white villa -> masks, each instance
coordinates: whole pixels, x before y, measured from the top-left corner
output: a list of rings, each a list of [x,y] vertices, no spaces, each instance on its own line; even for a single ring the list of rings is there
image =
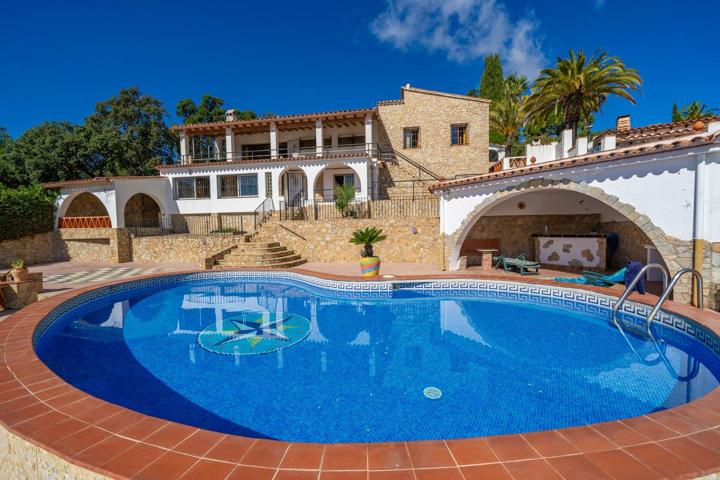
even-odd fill
[[[503,148],[489,144],[488,100],[404,86],[398,100],[382,101],[369,108],[238,121],[230,109],[224,122],[174,126],[180,137],[180,157],[175,164],[159,166],[156,177],[112,177],[46,184],[61,191],[56,215],[58,230],[66,237],[94,238],[87,229],[107,229],[130,240],[111,240],[118,244],[129,243],[129,253],[116,256],[120,259],[149,258],[147,237],[164,236],[164,246],[153,245],[152,255],[196,249],[206,265],[246,265],[222,260],[229,250],[236,247],[232,239],[216,245],[206,236],[219,233],[251,233],[256,241],[279,242],[293,250],[293,260],[348,261],[357,254],[349,249],[345,240],[353,229],[374,225],[386,229],[390,240],[377,248],[385,261],[433,262],[449,270],[465,269],[478,262],[478,249],[489,249],[536,259],[548,266],[609,270],[631,259],[664,265],[671,275],[688,266],[703,273],[705,302],[717,309],[720,299],[720,188],[720,117],[633,128],[627,116],[619,118],[615,129],[594,138],[574,138],[570,130],[563,131],[559,141],[546,145],[529,145],[524,157],[505,157]],[[349,213],[335,208],[335,186],[353,185],[355,208]],[[179,247],[168,243],[172,234],[206,235],[201,243]],[[676,298],[690,300],[690,287],[687,279],[678,287]],[[610,238],[619,238],[619,246],[608,247]]]

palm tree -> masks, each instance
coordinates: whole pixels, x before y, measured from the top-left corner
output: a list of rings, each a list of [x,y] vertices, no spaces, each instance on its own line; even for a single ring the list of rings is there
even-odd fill
[[[361,252],[361,257],[374,257],[373,244],[377,243],[386,239],[388,237],[382,234],[382,229],[378,229],[375,227],[366,227],[365,229],[361,229],[354,231],[350,240],[349,241],[354,244],[363,245]]]
[[[597,52],[588,59],[583,51],[577,52],[570,50],[568,59],[558,58],[555,67],[543,70],[533,84],[526,106],[527,114],[538,121],[556,112],[561,117],[565,128],[571,128],[576,136],[581,119],[589,124],[592,115],[601,109],[604,103],[610,95],[616,95],[636,104],[631,92],[638,91],[643,81],[636,70],[628,68],[619,58],[611,56],[606,52]]]
[[[696,100],[687,105],[683,107],[680,113],[681,120],[690,120],[708,117],[713,115],[717,113],[717,109],[713,108],[709,108],[706,104]]]
[[[522,95],[528,90],[528,83],[525,77],[520,77],[512,75],[504,78],[503,89],[503,95],[501,99],[493,103],[491,107],[490,120],[491,129],[501,134],[504,141],[506,156],[511,156],[511,150],[513,145],[518,138],[521,130],[525,121],[525,116],[524,105],[526,97]]]

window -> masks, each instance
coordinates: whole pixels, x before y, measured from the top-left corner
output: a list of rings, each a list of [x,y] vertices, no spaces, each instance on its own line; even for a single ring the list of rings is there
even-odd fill
[[[313,137],[311,138],[302,138],[299,140],[299,144],[300,152],[314,152],[315,150],[316,145],[315,138]]]
[[[414,148],[419,148],[420,144],[420,127],[413,127],[411,128],[404,128],[403,133],[403,145],[405,149]]]
[[[258,178],[257,174],[245,174],[237,176],[239,177],[240,196],[251,196],[258,197]]]
[[[468,145],[468,129],[467,124],[458,124],[454,125],[451,125],[451,145]]]
[[[341,186],[344,185],[355,185],[354,180],[354,174],[339,174],[334,176],[334,181],[335,185]]]
[[[210,184],[209,177],[184,177],[175,179],[175,195],[177,199],[210,198]]]
[[[243,197],[258,196],[258,178],[257,174],[243,174],[241,175],[224,175],[219,177],[220,187],[220,198],[237,197]]]
[[[287,157],[288,153],[288,143],[286,142],[279,142],[278,155],[282,157]]]
[[[243,159],[247,159],[251,160],[256,159],[266,159],[270,158],[270,143],[266,144],[252,144],[242,145],[241,150]]]
[[[268,197],[272,197],[272,190],[273,192],[272,183],[272,173],[270,172],[265,172],[265,196]]]
[[[349,134],[345,135],[338,135],[338,147],[364,146],[365,142],[365,136],[362,134]]]
[[[220,183],[220,198],[234,197],[238,196],[238,184],[236,175],[224,175],[219,177]]]

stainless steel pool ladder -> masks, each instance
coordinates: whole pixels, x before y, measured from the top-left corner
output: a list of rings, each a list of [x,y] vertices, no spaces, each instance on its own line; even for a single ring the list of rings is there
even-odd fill
[[[701,311],[704,307],[703,294],[703,279],[701,274],[697,270],[690,268],[683,268],[674,275],[669,285],[665,288],[660,297],[647,318],[647,326],[650,327],[652,321],[659,312],[664,302],[666,301],[676,284],[682,276],[687,273],[691,273],[694,279],[697,283],[698,292],[697,299],[698,297],[697,306]]]
[[[666,270],[662,265],[655,263],[651,263],[642,267],[642,268],[639,272],[626,288],[622,295],[621,295],[613,308],[613,318],[614,318],[622,305],[632,292],[636,285],[648,270],[654,269],[658,269],[662,272],[663,278],[663,293],[668,289],[668,274]]]

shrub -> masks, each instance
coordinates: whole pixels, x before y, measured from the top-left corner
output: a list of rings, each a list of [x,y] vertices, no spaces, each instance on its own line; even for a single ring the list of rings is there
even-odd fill
[[[25,236],[52,231],[53,227],[56,193],[45,190],[38,185],[27,187],[21,187],[14,189],[0,187],[0,240],[6,240],[17,239]]]

